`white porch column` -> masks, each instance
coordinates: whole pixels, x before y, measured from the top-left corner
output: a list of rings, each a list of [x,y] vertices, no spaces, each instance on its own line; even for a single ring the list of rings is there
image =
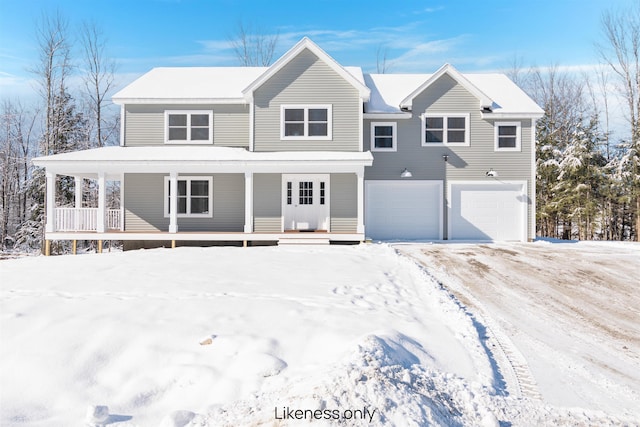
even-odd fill
[[[357,233],[364,233],[364,171],[356,172],[357,178]]]
[[[82,208],[82,187],[83,181],[82,177],[76,176],[74,176],[75,204],[75,209]]]
[[[51,232],[55,231],[55,182],[56,174],[50,172],[46,172],[46,213],[46,223],[45,232]]]
[[[97,222],[96,231],[100,233],[105,232],[106,206],[106,177],[104,172],[99,172],[98,177],[98,201]]]
[[[169,200],[170,206],[169,213],[170,211],[169,232],[172,233],[176,233],[178,230],[177,221],[178,199],[178,181],[177,179],[178,175],[175,171],[170,173],[169,186],[170,202]]]
[[[245,219],[244,232],[249,233],[253,232],[253,172],[245,172]]]

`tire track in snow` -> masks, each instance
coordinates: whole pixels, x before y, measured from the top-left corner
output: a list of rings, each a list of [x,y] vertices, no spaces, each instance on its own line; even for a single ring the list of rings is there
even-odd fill
[[[414,261],[426,274],[444,287],[449,292],[477,323],[485,328],[485,334],[489,340],[496,342],[494,347],[500,352],[493,354],[494,361],[501,370],[509,392],[517,397],[524,397],[542,402],[542,396],[525,358],[503,331],[489,316],[488,312],[474,296],[460,288],[454,290],[432,272],[429,266],[417,255],[408,250],[395,246],[398,253]],[[487,357],[493,357],[489,353]]]

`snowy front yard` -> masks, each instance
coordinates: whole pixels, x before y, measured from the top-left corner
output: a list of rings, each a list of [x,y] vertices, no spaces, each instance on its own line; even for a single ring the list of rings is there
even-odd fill
[[[110,408],[104,424],[118,426],[308,425],[457,425],[610,424],[628,421],[630,415],[608,414],[589,408],[554,408],[534,398],[520,397],[510,388],[507,368],[496,354],[496,342],[459,302],[409,258],[401,257],[387,245],[364,245],[351,247],[181,248],[79,256],[35,257],[0,261],[0,424],[4,426],[86,425],[88,408],[103,404]]]

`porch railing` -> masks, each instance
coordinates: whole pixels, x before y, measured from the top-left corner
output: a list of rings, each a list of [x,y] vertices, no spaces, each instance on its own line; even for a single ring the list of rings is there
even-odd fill
[[[55,209],[55,231],[96,231],[98,220],[98,208],[69,208],[61,207]],[[122,213],[121,209],[107,209],[105,212],[105,228],[108,229],[120,230],[122,223]]]

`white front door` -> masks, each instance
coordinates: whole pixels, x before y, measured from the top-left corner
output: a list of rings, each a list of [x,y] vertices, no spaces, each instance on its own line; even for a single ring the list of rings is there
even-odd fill
[[[311,175],[295,174],[297,175],[283,175],[283,204],[284,230],[304,230],[308,231],[317,230],[324,230],[329,231],[329,175],[319,175],[315,174]]]

